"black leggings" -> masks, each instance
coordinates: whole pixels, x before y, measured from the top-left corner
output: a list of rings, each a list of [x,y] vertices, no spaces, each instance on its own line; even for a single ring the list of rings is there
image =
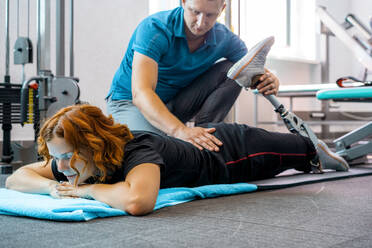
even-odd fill
[[[287,133],[270,132],[263,129],[251,127],[246,125],[219,123],[217,124],[208,124],[208,127],[216,127],[217,131],[213,134],[224,143],[220,150],[221,156],[229,172],[231,183],[242,182],[271,178],[288,169],[294,169],[306,172],[311,170],[310,160],[316,155],[316,151],[310,139],[295,134]]]
[[[235,102],[242,89],[238,84],[226,76],[229,69],[232,67],[233,63],[227,60],[225,60],[215,64],[204,73],[198,77],[189,85],[183,89],[172,99],[166,104],[170,112],[171,112],[184,123],[190,120],[194,117],[194,121],[196,126],[207,123],[213,123],[222,122]]]

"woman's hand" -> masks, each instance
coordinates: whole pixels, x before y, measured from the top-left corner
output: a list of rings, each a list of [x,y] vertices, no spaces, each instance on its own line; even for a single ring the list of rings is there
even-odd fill
[[[89,192],[89,188],[93,186],[89,184],[87,184],[76,186],[73,185],[68,182],[60,182],[62,183],[57,183],[51,190],[50,195],[55,198],[63,199],[68,198],[79,198],[94,199],[90,196]]]

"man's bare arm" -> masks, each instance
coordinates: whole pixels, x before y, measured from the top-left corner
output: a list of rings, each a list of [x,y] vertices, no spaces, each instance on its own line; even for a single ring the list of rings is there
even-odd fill
[[[187,127],[176,117],[171,113],[159,97],[155,92],[158,76],[158,64],[152,59],[135,51],[132,66],[132,88],[133,102],[149,122],[154,126],[167,134],[191,143],[200,149],[207,148],[205,149],[217,151],[220,149],[217,147],[223,143],[211,134],[216,130],[213,128],[207,128],[195,127],[193,128]]]

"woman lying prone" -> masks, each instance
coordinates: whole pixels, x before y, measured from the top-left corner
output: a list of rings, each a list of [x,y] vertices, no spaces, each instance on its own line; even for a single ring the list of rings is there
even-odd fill
[[[7,179],[6,184],[7,188],[29,193],[48,194],[56,198],[74,198],[78,197],[98,200],[133,215],[143,215],[152,211],[160,188],[175,187],[192,187],[211,184],[234,183],[270,178],[286,170],[292,168],[309,173],[314,166],[327,168],[319,162],[319,156],[325,156],[321,149],[316,149],[309,139],[297,135],[272,132],[237,124],[211,124],[205,125],[215,130],[214,135],[223,142],[219,152],[200,150],[190,143],[171,137],[143,131],[130,131],[126,126],[114,122],[111,116],[105,116],[99,108],[89,105],[74,105],[61,110],[45,122],[41,129],[38,140],[39,150],[45,161],[23,166]],[[347,170],[347,164],[339,163],[332,169]]]

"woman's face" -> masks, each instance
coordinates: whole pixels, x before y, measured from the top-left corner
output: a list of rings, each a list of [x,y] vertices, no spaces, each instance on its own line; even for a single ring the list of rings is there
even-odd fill
[[[86,167],[84,161],[80,159],[76,159],[74,164],[75,168],[79,171],[80,175],[78,179],[77,178],[77,174],[75,170],[71,167],[71,159],[73,155],[73,150],[72,146],[65,141],[65,139],[57,137],[55,137],[49,142],[47,142],[47,146],[50,154],[52,158],[56,160],[57,166],[58,171],[64,174],[68,178],[69,183],[74,184],[77,179],[76,186],[86,181],[85,180],[94,175],[95,169],[93,162],[92,157],[87,154],[83,152],[79,152],[79,156],[80,156],[87,160],[87,165]]]

